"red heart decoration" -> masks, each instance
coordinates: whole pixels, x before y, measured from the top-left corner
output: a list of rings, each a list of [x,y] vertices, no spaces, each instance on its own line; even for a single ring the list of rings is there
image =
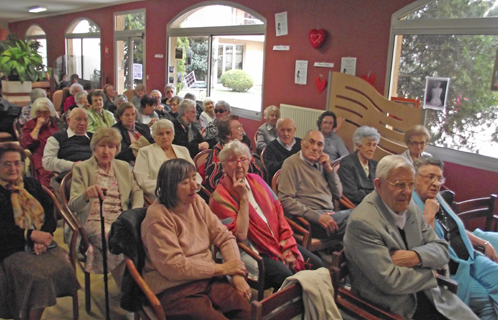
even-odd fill
[[[316,76],[315,83],[318,90],[318,93],[321,93],[325,88],[327,84],[327,80],[319,76],[317,78]]]
[[[317,29],[312,29],[309,33],[309,41],[313,48],[317,49],[318,48],[322,45],[326,38],[327,34],[326,30],[325,29],[315,30]]]
[[[362,75],[362,79],[363,79],[372,85],[373,85],[373,84],[375,80],[375,75],[370,73],[367,75]]]

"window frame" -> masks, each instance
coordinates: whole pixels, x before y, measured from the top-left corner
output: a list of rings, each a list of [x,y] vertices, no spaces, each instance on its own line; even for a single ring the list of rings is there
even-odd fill
[[[391,93],[391,84],[393,80],[395,72],[394,67],[394,52],[396,49],[396,36],[407,34],[447,34],[470,35],[498,35],[498,17],[468,18],[443,19],[431,20],[399,20],[403,17],[437,0],[418,0],[395,12],[391,17],[391,23],[387,66],[384,93],[384,97],[390,97]],[[429,145],[426,150],[434,156],[446,161],[453,163],[494,172],[498,172],[498,159],[474,153]],[[423,118],[425,120],[425,109]]]
[[[99,71],[102,72],[102,45],[101,30],[100,26],[91,19],[84,17],[80,17],[75,19],[70,23],[66,29],[64,34],[65,46],[65,55],[68,56],[68,39],[81,39],[81,52],[83,50],[83,39],[99,39],[100,43],[100,55],[99,53],[100,62]],[[73,32],[76,27],[80,22],[84,21],[86,20],[92,23],[97,26],[99,30],[98,32],[76,33]],[[80,77],[84,79],[83,71],[84,67],[83,55],[80,53],[79,54],[81,58],[81,69],[82,73]],[[71,28],[73,31],[69,32]],[[85,80],[90,80],[89,78]]]
[[[45,40],[44,52],[44,56],[42,56],[42,58],[44,57],[46,63],[44,63],[47,68],[49,67],[48,62],[48,44],[45,30],[38,24],[31,24],[26,31],[25,35],[25,39],[28,43],[31,40]],[[43,34],[37,35],[27,35],[29,31],[36,27],[42,30]]]
[[[264,78],[265,70],[267,31],[267,20],[265,17],[251,9],[240,4],[226,1],[208,1],[195,4],[183,10],[173,17],[166,27],[166,33],[167,37],[166,46],[165,83],[168,83],[168,72],[169,56],[171,43],[170,38],[175,37],[208,37],[208,43],[209,47],[208,52],[210,59],[208,59],[208,78],[211,79],[212,75],[212,36],[219,36],[242,35],[263,35],[265,38],[263,45],[262,80],[262,88],[264,88]],[[263,22],[263,24],[206,27],[184,28],[172,27],[173,23],[186,14],[199,8],[207,6],[214,6],[219,5],[227,6],[242,10],[248,13]],[[261,105],[259,111],[254,111],[236,107],[231,107],[231,114],[237,115],[244,118],[261,121],[263,112],[264,90],[261,90]]]

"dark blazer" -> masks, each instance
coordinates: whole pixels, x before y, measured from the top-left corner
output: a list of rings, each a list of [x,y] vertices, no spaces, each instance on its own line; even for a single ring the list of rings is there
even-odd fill
[[[135,161],[135,157],[133,153],[132,149],[130,149],[131,141],[127,130],[122,124],[120,120],[112,127],[118,129],[121,134],[122,138],[121,145],[121,150],[119,154],[114,158],[128,162]],[[143,136],[151,143],[155,143],[150,133],[150,129],[147,125],[136,122],[135,125],[136,130]]]
[[[199,151],[198,144],[205,141],[200,131],[202,129],[198,122],[191,123],[191,130],[193,131],[194,139],[189,142],[188,139],[188,132],[186,127],[180,122],[178,118],[172,121],[174,126],[175,134],[174,138],[173,143],[174,144],[186,147],[189,151],[192,160]]]
[[[368,160],[369,172],[369,176],[367,177],[358,157],[358,151],[345,157],[340,160],[340,166],[338,173],[340,179],[343,187],[343,194],[357,206],[363,199],[363,198],[374,190],[374,185],[373,181],[375,178],[376,169],[378,161],[373,160]]]

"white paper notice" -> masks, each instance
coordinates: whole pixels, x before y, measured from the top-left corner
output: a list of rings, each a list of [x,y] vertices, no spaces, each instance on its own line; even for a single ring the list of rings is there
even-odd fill
[[[307,75],[308,61],[302,60],[296,60],[295,75],[295,83],[297,84],[306,85],[307,83]]]
[[[279,13],[275,14],[275,20],[276,32],[276,36],[283,36],[288,34],[287,12],[281,12],[283,13]]]
[[[356,74],[356,62],[357,58],[345,57],[344,56],[341,60],[341,72],[355,76]]]

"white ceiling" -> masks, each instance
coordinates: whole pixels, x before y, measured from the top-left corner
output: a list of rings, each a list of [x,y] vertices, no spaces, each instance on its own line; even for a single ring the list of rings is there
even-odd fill
[[[139,0],[43,0],[39,1],[33,0],[0,0],[0,28],[7,28],[7,23],[9,22],[29,19],[63,14],[68,13],[109,6],[128,2],[141,1]],[[35,14],[28,12],[28,9],[35,6],[43,6],[47,8],[47,11]]]

